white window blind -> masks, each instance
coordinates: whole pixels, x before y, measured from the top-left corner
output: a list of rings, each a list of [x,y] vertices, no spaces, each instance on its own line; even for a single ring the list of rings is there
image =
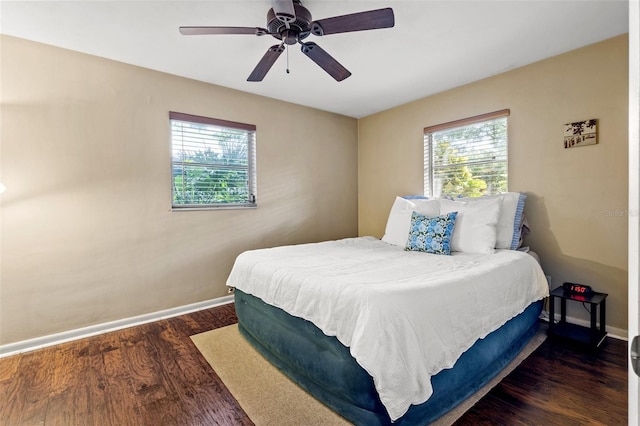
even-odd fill
[[[192,209],[230,207],[256,207],[256,180],[255,139],[256,127],[252,125],[174,112],[170,112],[172,155],[172,209]]]
[[[503,110],[425,128],[424,137],[424,187],[425,195],[440,197],[474,197],[495,194],[507,191],[508,175],[507,117],[510,110]]]

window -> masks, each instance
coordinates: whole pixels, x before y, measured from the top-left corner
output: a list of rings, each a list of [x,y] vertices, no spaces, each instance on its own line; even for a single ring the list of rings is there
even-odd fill
[[[510,110],[504,110],[425,128],[424,133],[424,191],[427,196],[475,197],[483,195],[489,195],[507,191],[507,118]]]
[[[172,155],[172,209],[231,208],[256,207],[255,125],[251,125],[173,112],[170,112]]]

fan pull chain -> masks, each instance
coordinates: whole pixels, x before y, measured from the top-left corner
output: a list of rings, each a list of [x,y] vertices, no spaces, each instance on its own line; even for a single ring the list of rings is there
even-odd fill
[[[288,74],[290,73],[289,66],[289,48],[290,47],[286,46],[286,73]]]

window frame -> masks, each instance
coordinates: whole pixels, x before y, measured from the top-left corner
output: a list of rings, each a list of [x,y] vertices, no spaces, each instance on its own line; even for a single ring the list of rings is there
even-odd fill
[[[246,209],[257,208],[256,147],[256,132],[257,128],[255,125],[178,112],[169,111],[169,124],[171,156],[170,164],[171,170],[171,211],[180,211],[217,210],[224,209]],[[199,124],[208,125],[236,130],[246,131],[248,135],[247,148],[247,188],[249,193],[249,197],[246,203],[221,203],[199,204],[175,204],[175,191],[174,166],[186,164],[182,161],[175,162],[173,154],[174,149],[173,126],[173,120]]]
[[[423,172],[423,185],[424,195],[429,197],[434,196],[434,176],[433,172],[434,168],[433,159],[433,145],[432,136],[435,132],[453,129],[483,122],[486,122],[510,116],[510,109],[505,109],[492,112],[430,126],[423,128],[423,145],[424,151]],[[505,169],[507,177],[507,191],[508,189],[508,118],[507,120],[507,137],[505,149]],[[438,196],[447,196],[441,194]]]

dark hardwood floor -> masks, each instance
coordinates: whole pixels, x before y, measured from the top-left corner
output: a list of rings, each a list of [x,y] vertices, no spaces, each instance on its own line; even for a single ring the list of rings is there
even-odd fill
[[[117,425],[248,425],[252,423],[192,343],[188,336],[237,322],[233,304],[219,307],[18,355],[0,359],[0,425]],[[626,342],[608,339],[598,352],[589,352],[566,343],[547,339],[540,348],[459,420],[455,425],[544,425],[627,424],[627,389]]]
[[[464,415],[455,425],[594,425],[628,425],[628,413],[627,342],[607,337],[605,341],[596,352],[562,340],[548,339],[527,359]]]

